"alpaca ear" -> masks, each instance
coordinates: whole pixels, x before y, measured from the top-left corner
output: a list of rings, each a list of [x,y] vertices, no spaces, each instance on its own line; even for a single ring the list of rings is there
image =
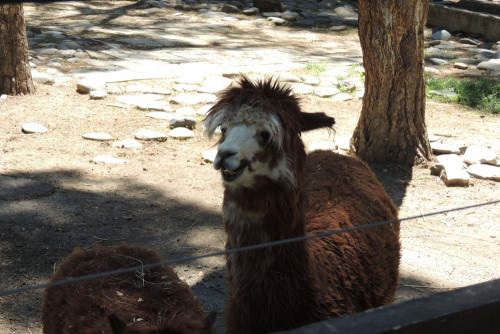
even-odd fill
[[[110,324],[114,334],[123,334],[127,327],[125,323],[114,314],[111,314],[108,318],[110,322]]]
[[[328,116],[324,113],[307,113],[301,112],[301,121],[300,123],[302,132],[313,130],[321,128],[328,128],[332,129],[335,122],[334,118]]]
[[[212,311],[204,320],[204,327],[205,329],[209,329],[214,323],[216,319],[217,313],[214,311]]]

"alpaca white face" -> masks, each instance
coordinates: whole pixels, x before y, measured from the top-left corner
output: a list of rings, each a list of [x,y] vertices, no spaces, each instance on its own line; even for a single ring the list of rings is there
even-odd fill
[[[235,116],[224,119],[224,113],[214,119],[208,119],[206,123],[207,133],[211,136],[219,124],[223,135],[222,136],[216,157],[214,161],[214,168],[220,170],[225,186],[237,188],[241,187],[250,188],[255,187],[257,181],[277,181],[289,184],[294,184],[294,176],[290,166],[289,160],[282,148],[282,127],[278,116],[255,112],[247,113],[244,108]]]

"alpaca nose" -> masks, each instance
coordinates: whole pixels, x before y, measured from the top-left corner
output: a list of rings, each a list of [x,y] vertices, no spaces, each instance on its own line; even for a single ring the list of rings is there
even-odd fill
[[[232,150],[221,150],[219,147],[216,157],[214,161],[214,168],[218,170],[222,167],[222,168],[226,169],[230,169],[226,164],[227,160],[226,159],[231,157],[237,154],[238,153]]]

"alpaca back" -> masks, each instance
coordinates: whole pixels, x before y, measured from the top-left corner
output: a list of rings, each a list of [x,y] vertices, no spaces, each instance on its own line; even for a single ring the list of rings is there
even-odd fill
[[[76,283],[61,285],[48,288],[44,291],[42,303],[42,322],[44,334],[95,333],[112,333],[108,318],[110,314],[114,313],[127,324],[134,323],[139,326],[146,324],[156,327],[159,314],[167,316],[175,310],[185,310],[191,312],[195,318],[203,319],[203,314],[200,303],[194,297],[188,286],[180,280],[170,266],[163,266],[120,275],[89,280]],[[90,249],[76,248],[70,256],[62,261],[52,279],[53,281],[95,273],[126,268],[150,263],[161,262],[162,258],[155,252],[145,247],[122,244],[123,245],[107,247],[98,245]]]
[[[398,271],[400,254],[399,231],[399,222],[388,225],[335,235],[329,237],[309,240],[309,246],[321,270],[315,270],[326,291],[317,297],[326,304],[330,304],[332,313],[339,316],[348,313],[353,313],[392,302],[398,283]],[[306,166],[306,178],[304,188],[304,202],[306,227],[306,234],[320,233],[331,230],[338,230],[378,222],[397,219],[397,209],[374,174],[366,164],[358,159],[326,151],[316,151],[308,155]]]

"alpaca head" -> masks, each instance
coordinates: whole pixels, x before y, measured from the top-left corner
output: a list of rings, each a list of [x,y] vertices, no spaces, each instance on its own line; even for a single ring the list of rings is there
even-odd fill
[[[216,169],[220,169],[225,186],[231,188],[252,188],[256,189],[271,183],[289,187],[296,187],[297,163],[305,158],[304,147],[300,137],[301,132],[325,127],[332,128],[335,122],[333,118],[327,116],[323,113],[305,113],[301,112],[298,99],[291,94],[291,87],[284,85],[280,85],[277,80],[270,79],[254,83],[244,76],[237,87],[233,87],[223,92],[218,101],[210,110],[205,121],[206,134],[211,138],[219,126],[222,133],[217,154],[213,164]]]

